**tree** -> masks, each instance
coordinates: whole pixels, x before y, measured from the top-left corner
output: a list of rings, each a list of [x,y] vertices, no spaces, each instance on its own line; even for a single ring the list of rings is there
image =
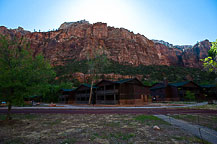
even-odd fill
[[[204,62],[204,68],[209,71],[212,72],[213,72],[217,73],[217,38],[215,42],[212,42],[212,45],[209,51],[208,52],[208,57],[204,59],[201,60]]]
[[[89,100],[89,104],[91,104],[92,97],[93,85],[94,81],[95,81],[99,78],[99,74],[103,74],[104,69],[110,65],[110,63],[107,58],[107,54],[106,56],[104,49],[102,48],[97,49],[93,48],[89,53],[87,59],[88,57],[88,61],[87,63],[90,75],[91,75],[90,80],[91,78],[91,86]]]
[[[63,82],[59,84],[51,84],[47,85],[47,90],[44,95],[44,101],[47,102],[58,102],[59,96],[59,91],[62,89],[71,89],[73,87],[73,83],[67,82]]]
[[[10,110],[11,112],[12,105],[22,105],[24,102],[24,98],[28,98],[29,96],[36,95],[40,95],[47,91],[47,86],[55,76],[55,72],[53,70],[51,66],[40,54],[33,57],[33,53],[30,49],[30,45],[22,38],[21,39],[11,38],[10,39],[5,36],[0,35],[0,99],[7,102],[8,106],[8,110],[7,119],[11,119]]]
[[[190,91],[186,91],[186,95],[185,98],[184,96],[185,100],[190,101],[195,101],[195,94],[194,93]]]

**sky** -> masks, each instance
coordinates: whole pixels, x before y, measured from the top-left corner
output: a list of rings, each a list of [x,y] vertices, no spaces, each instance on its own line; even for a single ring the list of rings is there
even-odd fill
[[[108,26],[113,26],[117,28],[125,28],[135,33],[139,33],[150,39],[164,40],[175,45],[192,45],[202,40],[207,39],[214,42],[217,38],[217,0],[0,0],[0,26],[5,26],[13,29],[19,26],[23,27],[25,30],[34,31],[47,31],[60,28],[58,27],[64,22],[73,22],[85,19],[91,23],[104,22],[108,24]]]

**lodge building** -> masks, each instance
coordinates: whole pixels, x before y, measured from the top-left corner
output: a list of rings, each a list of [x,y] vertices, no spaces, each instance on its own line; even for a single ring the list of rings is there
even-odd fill
[[[101,80],[101,81],[96,84],[93,88],[91,102],[93,104],[113,104],[111,105],[120,104],[143,104],[148,101],[149,90],[149,86],[145,86],[136,78],[132,78],[134,79],[126,79],[118,81]],[[83,84],[78,87],[79,88],[74,89],[70,96],[66,97],[69,98],[74,99],[74,103],[77,104],[88,104],[89,100],[90,94],[91,85],[87,84]],[[62,103],[67,103],[67,99],[63,99]],[[65,96],[61,96],[59,97],[63,97]]]
[[[144,84],[136,78],[131,79],[127,79],[116,81],[102,80],[93,86],[92,93],[91,104],[118,105],[122,105],[135,104],[142,105],[149,101],[148,99],[156,98],[157,101],[186,101],[187,90],[194,94],[196,100],[201,101],[211,99],[217,99],[217,90],[215,85],[204,85],[202,86],[198,85],[192,81],[187,81],[175,83],[171,83],[165,82],[161,83],[157,83],[151,86],[151,87],[143,85]],[[78,88],[74,89],[62,89],[60,98],[60,102],[65,103],[72,104],[88,104],[89,102],[90,93],[91,85],[87,84],[81,84]]]

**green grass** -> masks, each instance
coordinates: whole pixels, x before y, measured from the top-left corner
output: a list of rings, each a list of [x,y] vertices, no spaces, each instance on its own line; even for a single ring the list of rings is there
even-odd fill
[[[186,137],[180,136],[173,136],[172,138],[176,140],[181,141],[186,139]]]
[[[119,132],[117,133],[110,133],[110,137],[113,137],[117,139],[121,139],[125,141],[127,141],[131,138],[135,136],[135,134],[133,133],[123,133]]]
[[[94,133],[92,137],[90,138],[95,139],[97,137],[103,139],[108,139],[108,137],[106,133],[103,132],[99,134],[98,133]]]
[[[106,123],[106,126],[113,127],[120,127],[120,122],[109,122],[111,123]]]
[[[4,114],[0,114],[0,120],[5,120],[6,119],[6,115]]]
[[[52,125],[57,125],[61,123],[61,121],[62,120],[58,119],[54,121],[48,121],[44,122],[44,124],[54,126]]]
[[[197,109],[206,109],[217,110],[217,104],[206,104],[208,105],[196,106],[190,108]]]
[[[140,122],[144,122],[148,120],[162,120],[157,117],[150,115],[138,115],[140,116],[136,116],[135,119],[135,120]]]
[[[36,114],[12,114],[12,117],[14,117],[14,119],[34,119],[38,117]]]
[[[198,137],[196,137],[196,139],[198,142],[199,143],[207,144],[211,144],[211,143]],[[193,139],[191,138],[187,138],[190,140],[192,139],[193,142]]]
[[[38,117],[37,115],[33,114],[11,114],[12,119],[20,120],[27,119],[34,119]],[[7,115],[5,114],[0,114],[0,120],[6,120]]]
[[[7,140],[5,144],[24,144],[24,143],[21,138],[14,138],[16,139],[12,139],[8,141]]]
[[[162,124],[167,125],[171,125],[167,122],[166,122],[159,118],[155,116],[151,115],[139,115],[135,117],[134,120],[140,122],[141,123],[145,123],[145,124],[150,126]]]
[[[174,104],[193,104],[198,103],[194,101],[188,102],[190,101],[167,101],[169,102],[165,102],[163,103]]]
[[[69,138],[65,139],[62,143],[61,141],[61,144],[72,144],[76,143],[76,139],[74,138]]]

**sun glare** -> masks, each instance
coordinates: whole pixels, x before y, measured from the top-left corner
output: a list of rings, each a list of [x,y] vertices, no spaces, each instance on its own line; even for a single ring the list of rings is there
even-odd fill
[[[80,0],[77,6],[76,5],[75,15],[74,19],[77,19],[82,18],[87,20],[91,22],[91,23],[98,22],[105,22],[112,26],[118,27],[122,27],[124,26],[123,23],[128,24],[128,25],[133,21],[134,17],[133,18],[134,12],[133,7],[130,6],[127,1],[119,0],[111,0],[107,1],[103,0]]]

